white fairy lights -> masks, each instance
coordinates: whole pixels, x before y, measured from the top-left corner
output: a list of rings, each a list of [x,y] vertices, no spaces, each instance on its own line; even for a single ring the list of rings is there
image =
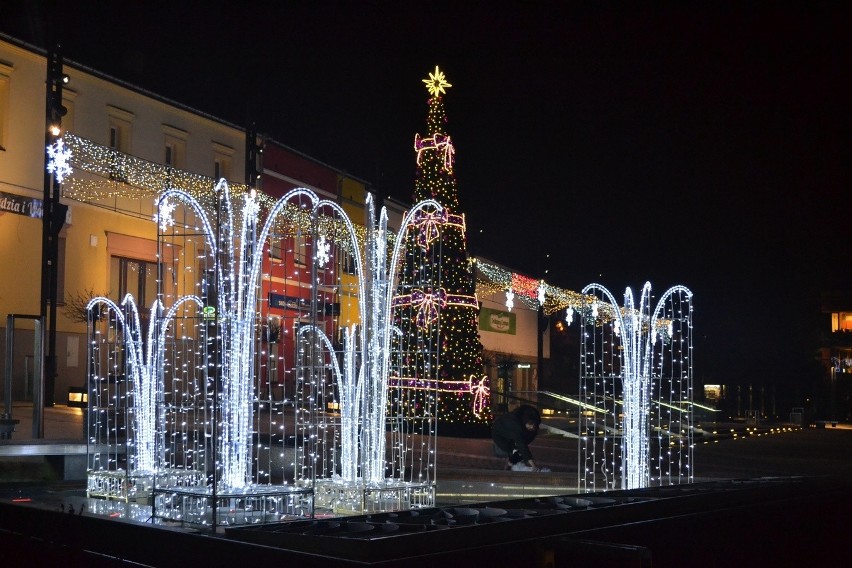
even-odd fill
[[[631,290],[626,288],[623,308],[615,311],[615,319],[606,321],[596,308],[600,305],[616,305],[613,295],[600,284],[590,284],[582,292],[602,299],[591,304],[583,321],[580,391],[582,401],[592,406],[606,408],[606,413],[582,413],[579,422],[579,486],[588,491],[604,489],[630,489],[658,485],[688,482],[692,480],[692,293],[684,286],[675,286],[666,291],[652,312],[650,283],[645,283],[637,306]]]
[[[127,352],[128,384],[134,389],[126,399],[134,419],[128,426],[133,446],[132,471],[151,473],[143,484],[149,492],[156,477],[157,510],[167,518],[210,524],[221,521],[216,505],[228,509],[273,495],[283,511],[297,511],[300,500],[353,510],[370,502],[370,509],[434,505],[434,443],[428,435],[416,439],[430,457],[413,469],[412,431],[395,415],[388,417],[392,348],[395,281],[407,239],[398,239],[387,229],[388,215],[383,208],[376,223],[368,223],[363,254],[358,232],[338,203],[319,200],[310,190],[294,189],[269,208],[261,227],[259,206],[252,193],[242,194],[242,207],[232,207],[229,188],[223,181],[216,187],[219,204],[211,213],[211,199],[200,201],[186,191],[171,188],[159,196],[156,221],[160,234],[159,296],[150,310],[147,341],[143,341],[134,298],[126,297],[122,308],[100,296],[89,305],[94,312],[104,305],[115,320],[113,353]],[[293,485],[260,485],[257,480],[269,478],[268,466],[258,455],[285,450],[252,441],[261,433],[259,414],[271,417],[263,432],[282,433],[281,413],[264,407],[255,374],[279,367],[296,380],[295,423],[297,436]],[[281,235],[301,233],[280,227],[293,218],[294,208],[311,219],[310,227],[333,226],[320,221],[320,211],[333,214],[348,236],[348,244],[315,237],[315,256],[328,255],[320,278],[320,258],[312,268],[271,259]],[[354,280],[357,285],[357,319],[332,336],[337,321],[316,319],[336,288],[338,294]],[[279,329],[263,311],[272,307],[276,283],[308,289],[311,298],[292,298],[275,307],[295,312],[298,324]],[[417,220],[442,208],[434,201],[419,202],[405,217],[401,230],[417,232]],[[116,459],[89,480],[97,495],[114,496],[100,489],[112,483]],[[278,355],[276,344],[292,333],[297,358],[287,367]],[[473,377],[465,385],[481,408],[488,397],[487,383]],[[334,395],[323,394],[323,378],[328,369],[334,379]],[[341,421],[330,420],[323,401],[332,401]],[[108,412],[115,395],[102,397],[97,412]],[[108,373],[119,376],[121,356],[114,355]],[[294,269],[290,278],[266,273],[288,266]],[[340,440],[339,454],[323,445],[325,439]],[[351,255],[355,275],[344,275],[343,264]],[[367,198],[368,219],[376,218],[372,197]],[[343,348],[339,358],[333,338],[340,340]],[[354,490],[361,493],[355,500],[344,497]],[[383,499],[393,492],[396,505]],[[173,305],[164,313],[165,300]]]

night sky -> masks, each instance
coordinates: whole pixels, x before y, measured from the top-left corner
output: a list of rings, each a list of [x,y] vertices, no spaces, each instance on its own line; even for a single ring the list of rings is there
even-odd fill
[[[697,381],[773,385],[804,396],[812,359],[820,290],[852,288],[850,211],[852,16],[848,3],[722,2],[657,4],[585,3],[580,8],[533,0],[511,2],[299,2],[269,9],[263,2],[132,2],[58,2],[65,57],[240,125],[253,118],[261,133],[372,183],[374,191],[409,202],[414,186],[413,134],[424,131],[428,95],[421,80],[439,64],[452,86],[445,97],[462,208],[467,216],[471,252],[574,291],[595,280],[621,298],[627,285],[636,290],[648,279],[658,294],[677,283],[694,291]],[[43,46],[49,3],[6,1],[0,9],[0,30]]]

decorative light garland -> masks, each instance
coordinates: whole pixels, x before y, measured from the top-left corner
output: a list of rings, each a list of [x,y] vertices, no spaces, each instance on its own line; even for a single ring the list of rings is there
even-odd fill
[[[566,310],[566,324],[571,325],[575,311],[584,312],[601,322],[614,322],[620,315],[624,315],[624,309],[599,300],[593,296],[556,287],[541,280],[537,280],[473,257],[470,262],[477,272],[476,284],[477,296],[484,297],[502,292],[506,293],[508,306],[508,300],[511,292],[512,308],[516,299],[533,310],[541,307],[547,316],[564,309]],[[657,330],[664,333],[670,322],[664,318],[655,323]],[[524,293],[514,293],[520,289]]]
[[[211,215],[216,206],[214,189],[220,181],[212,178],[144,160],[98,144],[70,133],[64,137],[66,152],[70,153],[70,160],[81,173],[90,174],[95,179],[75,176],[64,178],[63,193],[65,197],[79,201],[96,203],[103,200],[124,197],[132,199],[152,199],[156,202],[166,189],[179,189],[195,199]],[[275,233],[291,237],[296,231],[306,232],[310,229],[311,217],[310,212],[294,206],[287,206],[277,222]],[[344,247],[351,253],[352,247],[345,228],[339,219],[321,215],[317,221],[321,234],[332,243]],[[253,198],[258,206],[268,210],[274,206],[277,199],[258,191]],[[242,184],[229,184],[230,194],[237,198],[249,192],[249,186]],[[358,246],[363,246],[367,229],[362,226],[355,226]],[[395,242],[395,234],[391,233],[388,240],[390,246]],[[236,212],[238,219],[241,212]]]
[[[207,210],[214,205],[210,195],[218,180],[144,160],[92,142],[68,132],[63,140],[64,152],[80,171],[105,179],[89,179],[73,176],[69,178],[64,177],[63,195],[72,199],[87,202],[93,202],[116,197],[125,197],[133,199],[158,198],[167,186],[180,189],[198,200]],[[538,306],[528,300],[534,299],[542,304],[547,315],[568,307],[579,308],[588,304],[588,298],[576,292],[559,288],[504,269],[480,259],[471,258],[479,272],[476,284],[477,295],[485,296],[514,287],[516,291],[522,289],[515,282],[525,282],[524,289],[536,287],[536,294],[518,296],[532,309]],[[464,215],[452,213],[446,208],[439,213],[420,213],[414,222],[420,231],[419,240],[429,246],[438,237],[441,226],[457,227],[464,233],[466,226]],[[320,233],[324,238],[351,253],[353,248],[346,229],[339,219],[321,214],[318,219]],[[275,232],[289,237],[297,230],[307,231],[310,227],[310,213],[296,207],[287,207]],[[275,199],[258,191],[255,198],[259,206],[272,207]],[[354,224],[357,246],[363,247],[367,228]],[[248,186],[243,184],[229,184],[230,193],[236,197],[248,192]],[[396,234],[389,231],[389,247],[395,242]],[[72,173],[69,163],[67,176]],[[610,311],[611,318],[615,318],[614,311]],[[545,299],[543,304],[539,301],[543,295]]]

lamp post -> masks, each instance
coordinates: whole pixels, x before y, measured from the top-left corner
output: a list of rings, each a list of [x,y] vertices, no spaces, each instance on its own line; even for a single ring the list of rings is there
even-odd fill
[[[43,210],[42,215],[42,259],[40,313],[46,333],[46,344],[43,379],[44,391],[43,405],[51,408],[54,404],[57,369],[56,358],[56,311],[58,288],[58,276],[59,234],[64,224],[68,207],[60,203],[61,187],[61,176],[48,168],[51,150],[61,134],[61,119],[68,111],[62,104],[62,89],[68,78],[63,72],[63,60],[60,47],[58,44],[47,56],[45,146]]]

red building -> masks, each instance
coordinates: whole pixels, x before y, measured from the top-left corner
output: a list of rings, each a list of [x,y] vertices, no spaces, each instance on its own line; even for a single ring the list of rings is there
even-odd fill
[[[350,310],[344,310],[346,317],[341,318],[341,296],[344,292],[345,267],[352,264],[346,256],[330,239],[314,242],[308,220],[311,203],[305,196],[297,196],[287,202],[305,211],[293,223],[290,215],[287,220],[275,224],[264,244],[264,257],[261,290],[261,315],[266,321],[262,336],[259,375],[261,397],[271,391],[274,399],[288,398],[294,395],[295,378],[291,375],[298,364],[298,358],[312,355],[298,352],[297,335],[305,325],[316,325],[333,343],[340,339],[340,326],[348,324]],[[275,202],[297,187],[309,189],[323,199],[346,205],[351,219],[360,220],[357,211],[363,209],[366,184],[309,157],[269,139],[263,147],[260,189]],[[314,286],[318,286],[317,305],[311,305],[311,293]],[[353,288],[350,275],[347,289]]]

